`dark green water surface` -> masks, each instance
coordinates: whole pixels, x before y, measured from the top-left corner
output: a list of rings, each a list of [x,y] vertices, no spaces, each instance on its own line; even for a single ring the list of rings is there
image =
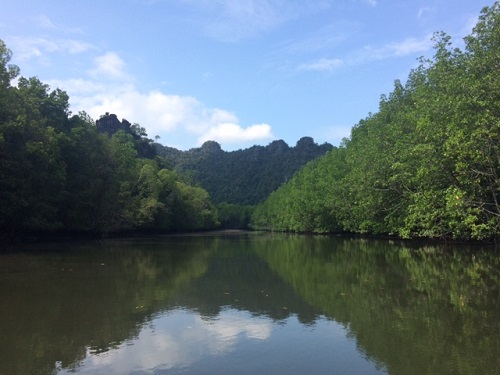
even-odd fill
[[[500,254],[489,248],[468,248],[464,246],[411,245],[387,241],[237,232],[127,240],[109,240],[95,243],[24,246],[0,255],[0,374],[296,374],[417,375],[500,374]]]

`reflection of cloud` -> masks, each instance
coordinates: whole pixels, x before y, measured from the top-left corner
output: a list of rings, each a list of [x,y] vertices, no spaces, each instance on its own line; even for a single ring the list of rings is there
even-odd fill
[[[250,319],[246,316],[242,316],[241,313],[237,313],[229,311],[225,311],[220,314],[218,319],[207,325],[207,330],[221,341],[227,343],[234,343],[240,334],[244,335],[249,338],[254,339],[265,340],[269,338],[271,333],[271,326],[268,324],[263,324],[263,322],[258,320],[254,321],[255,318]]]
[[[266,340],[271,336],[272,328],[272,322],[265,318],[253,316],[249,313],[233,310],[222,311],[216,318],[208,320],[202,318],[195,313],[177,310],[159,318],[144,327],[133,342],[122,344],[119,348],[98,354],[92,354],[88,351],[87,356],[78,372],[82,374],[100,373],[113,374],[129,373],[135,371],[142,372],[151,372],[179,367],[185,367],[208,356],[230,352],[240,340]]]
[[[358,345],[355,334],[349,332],[348,323],[342,325],[326,317],[319,318],[312,324],[302,324],[295,315],[277,323],[270,318],[252,314],[251,312],[228,309],[222,311],[215,317],[203,317],[193,311],[178,310],[170,310],[165,314],[143,325],[138,335],[132,339],[106,352],[92,353],[88,350],[86,358],[76,368],[77,374],[104,374],[108,375],[127,374],[202,373],[259,373],[263,372],[270,373],[346,373],[347,368],[351,374],[387,374],[384,363],[366,355]],[[68,375],[74,373],[74,369],[63,369],[59,366],[58,375]]]

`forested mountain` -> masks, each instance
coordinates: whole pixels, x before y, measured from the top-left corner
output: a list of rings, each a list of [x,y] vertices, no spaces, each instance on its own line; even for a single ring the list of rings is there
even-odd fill
[[[333,148],[329,143],[317,145],[311,137],[303,137],[297,143],[295,147],[290,147],[282,140],[273,141],[268,146],[254,146],[247,149],[229,152],[223,151],[218,143],[213,141],[207,141],[200,148],[196,148],[186,151],[180,151],[176,149],[155,144],[158,154],[165,157],[177,171],[188,175],[210,193],[212,200],[216,203],[226,203],[242,205],[253,205],[265,200],[270,193],[292,177],[294,173],[308,162],[322,155]]]
[[[452,47],[450,37],[443,33],[435,34],[435,53],[432,59],[421,59],[419,67],[410,72],[406,85],[396,81],[392,92],[387,96],[382,96],[378,112],[370,115],[353,128],[349,139],[323,157],[309,164],[259,206],[253,215],[253,227],[263,229],[308,232],[325,232],[344,231],[379,234],[393,234],[408,238],[417,236],[446,239],[500,239],[500,1],[490,7],[484,8],[472,33],[465,38],[465,51]]]
[[[181,176],[166,167],[165,161],[157,157],[144,131],[140,126],[117,120],[116,116],[107,114],[95,123],[86,113],[72,115],[69,111],[68,95],[59,89],[52,90],[38,79],[19,77],[17,86],[12,86],[11,81],[19,75],[19,67],[9,64],[11,53],[0,39],[0,239],[22,237],[40,233],[81,233],[99,235],[134,230],[150,230],[161,231],[206,229],[216,226],[216,212],[208,193],[202,188],[189,185]]]

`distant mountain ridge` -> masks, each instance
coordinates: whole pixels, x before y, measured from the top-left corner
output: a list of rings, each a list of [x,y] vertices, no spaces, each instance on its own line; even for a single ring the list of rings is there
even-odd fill
[[[214,141],[207,141],[201,147],[183,151],[170,147],[154,144],[157,154],[166,158],[178,172],[190,175],[192,179],[209,192],[214,203],[227,203],[245,205],[254,205],[266,199],[271,192],[275,190],[283,183],[292,177],[294,173],[308,162],[324,154],[334,147],[328,143],[317,145],[311,137],[303,137],[297,143],[295,147],[289,147],[287,143],[282,140],[276,140],[265,146],[253,146],[246,149],[228,152],[222,150],[220,145]]]

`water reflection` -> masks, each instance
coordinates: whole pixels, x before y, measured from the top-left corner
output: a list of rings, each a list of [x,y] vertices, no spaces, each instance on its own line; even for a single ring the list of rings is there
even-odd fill
[[[52,374],[56,373],[107,374],[235,373],[398,374],[500,374],[500,259],[498,253],[460,248],[416,247],[384,241],[369,241],[319,237],[250,234],[238,236],[190,236],[134,241],[107,241],[99,244],[79,245],[71,249],[47,245],[0,256],[0,374]]]
[[[342,374],[382,374],[386,372],[377,368],[368,360],[351,360],[358,356],[354,340],[345,341],[346,331],[341,326],[332,321],[320,319],[311,326],[303,326],[294,315],[277,324],[267,317],[257,316],[237,310],[225,309],[217,317],[206,319],[194,311],[174,310],[154,320],[142,329],[137,337],[105,353],[87,353],[86,359],[81,362],[79,374],[132,374],[147,373],[156,374],[195,373],[212,374],[227,373],[250,374],[274,374],[278,373],[301,374],[313,372],[317,374],[331,374],[333,368],[342,369]],[[74,371],[61,370],[60,374],[70,374]],[[246,355],[237,354],[244,350]],[[289,341],[296,338],[297,342]]]
[[[204,319],[198,314],[192,311],[180,310],[172,310],[166,314],[154,319],[141,330],[137,337],[104,354],[92,355],[88,353],[87,357],[81,364],[80,373],[124,374],[139,371],[157,373],[161,370],[176,369],[183,369],[194,363],[211,356],[222,356],[234,350],[239,341],[252,340],[267,340],[271,334],[272,326],[270,320],[263,317],[256,317],[233,310],[225,310],[215,319]]]

